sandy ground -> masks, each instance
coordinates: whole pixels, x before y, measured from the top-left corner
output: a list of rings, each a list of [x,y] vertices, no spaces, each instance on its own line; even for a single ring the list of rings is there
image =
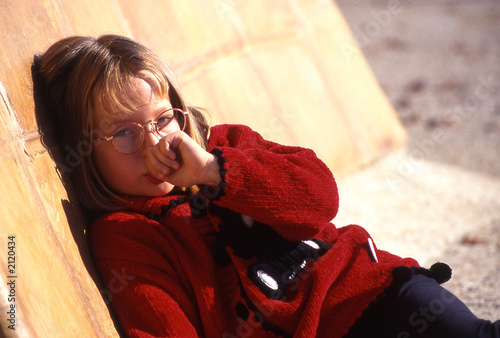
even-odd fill
[[[369,62],[376,77],[394,106],[409,134],[408,147],[384,158],[368,168],[339,179],[341,201],[340,212],[334,223],[339,226],[354,223],[362,225],[371,232],[378,247],[401,255],[414,257],[423,265],[428,266],[438,260],[448,263],[453,269],[453,278],[444,286],[460,297],[480,318],[500,320],[500,290],[498,283],[500,272],[500,3],[496,0],[384,0],[337,0],[338,4],[358,41],[358,47],[345,49],[346,57],[359,57],[361,51]]]

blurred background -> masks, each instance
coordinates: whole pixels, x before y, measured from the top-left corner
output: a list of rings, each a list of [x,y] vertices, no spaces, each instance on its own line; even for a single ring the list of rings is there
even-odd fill
[[[497,281],[500,276],[500,209],[499,205],[500,151],[500,2],[496,0],[424,0],[420,1],[400,0],[336,0],[359,45],[345,50],[353,59],[362,53],[367,59],[377,79],[391,102],[409,135],[406,149],[383,159],[373,166],[339,181],[341,192],[341,209],[335,223],[359,222],[370,230],[381,248],[413,256],[426,266],[437,260],[447,262],[453,269],[454,277],[445,285],[467,303],[477,315],[496,320],[500,318],[500,294]]]

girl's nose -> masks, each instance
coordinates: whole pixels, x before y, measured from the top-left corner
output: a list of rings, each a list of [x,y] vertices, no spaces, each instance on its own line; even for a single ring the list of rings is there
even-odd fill
[[[142,154],[145,155],[147,150],[158,143],[161,137],[161,136],[156,133],[154,126],[150,125],[148,129],[147,125],[144,129],[144,138],[143,143],[141,149]]]

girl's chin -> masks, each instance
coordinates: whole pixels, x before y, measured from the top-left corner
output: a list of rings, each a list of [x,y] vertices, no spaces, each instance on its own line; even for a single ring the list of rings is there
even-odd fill
[[[162,182],[162,183],[157,185],[154,189],[154,195],[157,196],[161,196],[165,195],[169,193],[173,190],[174,186],[166,182]]]
[[[158,197],[166,195],[170,193],[174,189],[174,185],[164,181],[160,181],[159,183],[153,183],[148,181],[146,182],[142,181],[139,185],[129,186],[124,187],[121,189],[114,189],[115,193],[132,196],[153,197]]]

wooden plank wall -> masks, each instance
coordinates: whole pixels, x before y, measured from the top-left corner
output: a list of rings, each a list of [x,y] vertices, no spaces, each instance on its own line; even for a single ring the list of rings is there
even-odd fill
[[[246,1],[240,0],[85,0],[75,1],[53,0],[1,0],[0,5],[0,186],[1,192],[0,217],[0,319],[3,335],[36,337],[117,336],[116,330],[106,305],[112,295],[96,278],[88,250],[85,229],[87,221],[75,200],[70,186],[65,186],[56,173],[54,162],[41,143],[34,111],[31,72],[32,58],[58,39],[74,34],[95,36],[105,33],[123,34],[134,38],[155,50],[172,68],[191,103],[208,108],[213,114],[213,123],[226,122],[248,124],[270,139],[283,143],[312,147],[336,174],[343,174],[367,164],[383,154],[404,144],[405,133],[389,103],[376,82],[334,2],[327,0]],[[13,304],[15,308],[15,331],[9,328],[9,312]],[[8,254],[16,258],[14,271],[8,269]]]

